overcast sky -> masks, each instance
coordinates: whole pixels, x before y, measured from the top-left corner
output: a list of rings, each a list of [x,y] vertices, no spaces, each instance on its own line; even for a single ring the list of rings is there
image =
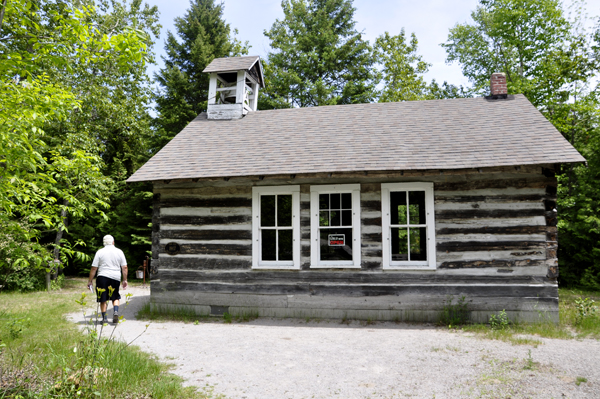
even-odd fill
[[[456,85],[468,83],[457,64],[447,65],[445,61],[446,55],[445,51],[439,44],[447,40],[449,29],[457,23],[472,21],[470,15],[478,3],[478,0],[354,0],[356,28],[364,33],[364,37],[371,42],[378,36],[387,31],[394,35],[399,33],[403,26],[408,34],[414,31],[419,41],[419,52],[432,67],[426,76],[428,80],[435,79],[439,82],[447,81]],[[243,41],[248,41],[251,46],[249,55],[260,55],[262,59],[269,51],[269,41],[262,33],[270,28],[275,20],[284,18],[280,0],[224,0],[224,18],[233,28],[237,28],[239,32],[238,38]],[[163,66],[159,56],[164,54],[164,41],[167,29],[174,32],[173,19],[185,13],[189,6],[189,0],[145,0],[152,5],[157,5],[161,14],[160,21],[162,27],[161,36],[155,47],[159,64],[150,68],[152,72]],[[600,0],[588,0],[587,11],[592,16],[600,15]]]

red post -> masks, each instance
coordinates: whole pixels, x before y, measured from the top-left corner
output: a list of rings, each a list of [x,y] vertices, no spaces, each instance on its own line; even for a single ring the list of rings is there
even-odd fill
[[[145,279],[147,266],[147,262],[148,262],[146,258],[143,262],[143,286],[145,286]]]

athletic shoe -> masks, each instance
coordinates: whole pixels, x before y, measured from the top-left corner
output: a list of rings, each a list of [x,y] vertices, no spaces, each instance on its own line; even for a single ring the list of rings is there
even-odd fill
[[[119,317],[118,312],[114,312],[113,317],[113,323],[116,324],[119,322]]]

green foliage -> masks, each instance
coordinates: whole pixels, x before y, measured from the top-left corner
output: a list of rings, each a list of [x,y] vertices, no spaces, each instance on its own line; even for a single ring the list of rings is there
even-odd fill
[[[576,379],[575,383],[578,387],[581,383],[586,383],[588,381],[587,378],[579,376]]]
[[[455,303],[453,303],[455,298],[449,296],[445,302],[444,300],[444,304],[440,318],[440,324],[446,326],[453,327],[451,326],[463,325],[467,323],[469,319],[469,314],[467,301],[465,296],[461,296]]]
[[[267,89],[265,93],[268,99],[260,106],[265,109],[268,104],[275,107],[303,107],[338,104],[364,103],[373,101],[376,97],[376,85],[379,78],[374,68],[375,62],[371,46],[355,28],[354,11],[351,0],[283,0],[282,5],[284,18],[276,21],[265,34],[270,39],[273,50],[268,56]]]
[[[595,304],[595,300],[585,297],[587,298],[576,298],[575,301],[576,316],[575,323],[576,325],[580,325],[582,322],[588,318],[591,318],[596,316],[598,308]]]
[[[15,318],[7,323],[9,334],[11,338],[15,339],[20,338],[22,334],[24,329],[28,327],[31,320],[28,318]]]
[[[596,91],[561,107],[557,107],[550,116],[559,129],[582,154],[587,159],[588,165],[568,165],[563,168],[563,173],[559,175],[558,210],[560,283],[565,286],[574,287],[578,286],[596,290],[600,290],[600,218],[598,214],[600,203],[600,146],[600,102]]]
[[[2,290],[30,291],[44,288],[46,262],[51,260],[46,248],[35,241],[38,234],[31,224],[26,221],[10,218],[5,214],[0,213],[0,283]]]
[[[489,319],[490,328],[493,330],[502,330],[506,329],[509,325],[509,320],[505,310],[504,309],[496,314],[492,314]]]
[[[557,76],[558,63],[565,49],[563,45],[571,36],[570,24],[564,16],[558,0],[480,0],[480,4],[471,15],[474,23],[458,24],[450,30],[448,41],[442,45],[447,51],[449,62],[458,61],[461,65],[464,75],[474,84],[475,91],[485,95],[489,86],[489,78],[493,72],[506,72],[509,89],[509,93],[523,93],[536,105],[550,98],[554,98],[565,81],[566,76]]]
[[[242,55],[248,53],[248,44],[239,42],[232,34],[236,34],[223,19],[223,4],[210,0],[192,0],[184,16],[174,19],[177,36],[169,31],[165,43],[165,67],[154,76],[160,90],[154,94],[157,116],[154,122],[157,131],[152,146],[154,151],[158,151],[200,113],[207,109],[209,75],[202,72],[213,59],[217,58]]]
[[[423,75],[428,72],[431,65],[423,60],[422,56],[417,53],[418,47],[418,41],[416,35],[412,32],[409,42],[403,27],[399,35],[392,36],[387,32],[377,38],[374,45],[375,56],[382,67],[382,73],[384,85],[379,98],[379,102],[389,102],[466,97],[468,94],[463,87],[457,87],[444,82],[441,86],[434,80],[429,84],[424,80]]]
[[[418,100],[426,98],[427,85],[422,75],[426,73],[431,65],[422,60],[422,56],[417,54],[418,42],[416,35],[413,32],[408,43],[404,28],[399,35],[392,36],[387,32],[377,38],[374,47],[379,60],[382,65],[384,78],[384,88],[379,99],[380,102],[388,102]]]
[[[534,362],[531,354],[531,350],[529,348],[528,352],[528,356],[526,360],[525,359],[525,364],[523,368],[526,370],[534,370],[535,366],[535,362]]]
[[[129,11],[118,1],[32,1],[12,1],[6,3],[0,34],[0,94],[3,100],[0,112],[0,161],[4,176],[0,181],[0,220],[11,227],[0,232],[0,241],[20,240],[0,250],[10,251],[10,261],[0,261],[0,266],[20,278],[12,283],[14,289],[39,289],[39,276],[49,260],[56,258],[65,263],[70,258],[85,260],[87,255],[79,251],[84,241],[64,237],[69,217],[84,218],[94,214],[103,218],[112,181],[103,174],[104,161],[101,157],[111,153],[109,137],[96,135],[105,127],[114,133],[115,125],[107,127],[110,122],[129,117],[120,131],[130,132],[140,116],[134,112],[144,108],[144,96],[128,88],[141,87],[139,77],[145,75],[145,65],[148,60],[149,36],[143,31],[149,26],[134,18],[136,13],[143,13],[151,20],[157,9],[140,9],[141,0],[134,0]],[[127,99],[141,99],[135,107]]]

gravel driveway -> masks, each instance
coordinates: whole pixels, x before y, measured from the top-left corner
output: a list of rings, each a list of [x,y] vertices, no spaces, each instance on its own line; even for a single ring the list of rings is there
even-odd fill
[[[229,398],[461,398],[600,398],[600,342],[593,340],[570,340],[538,339],[544,343],[536,347],[529,345],[514,346],[509,343],[481,339],[471,334],[428,326],[379,322],[371,325],[357,322],[343,324],[338,321],[317,321],[266,319],[262,318],[244,323],[201,322],[197,324],[176,322],[154,322],[135,343],[145,351],[156,354],[158,358],[175,365],[173,372],[185,378],[187,385],[208,386]],[[134,295],[124,314],[128,320],[117,328],[122,340],[129,342],[141,333],[148,322],[134,320],[134,314],[149,298],[149,289],[130,288]],[[72,320],[81,323],[81,314],[70,316]]]

